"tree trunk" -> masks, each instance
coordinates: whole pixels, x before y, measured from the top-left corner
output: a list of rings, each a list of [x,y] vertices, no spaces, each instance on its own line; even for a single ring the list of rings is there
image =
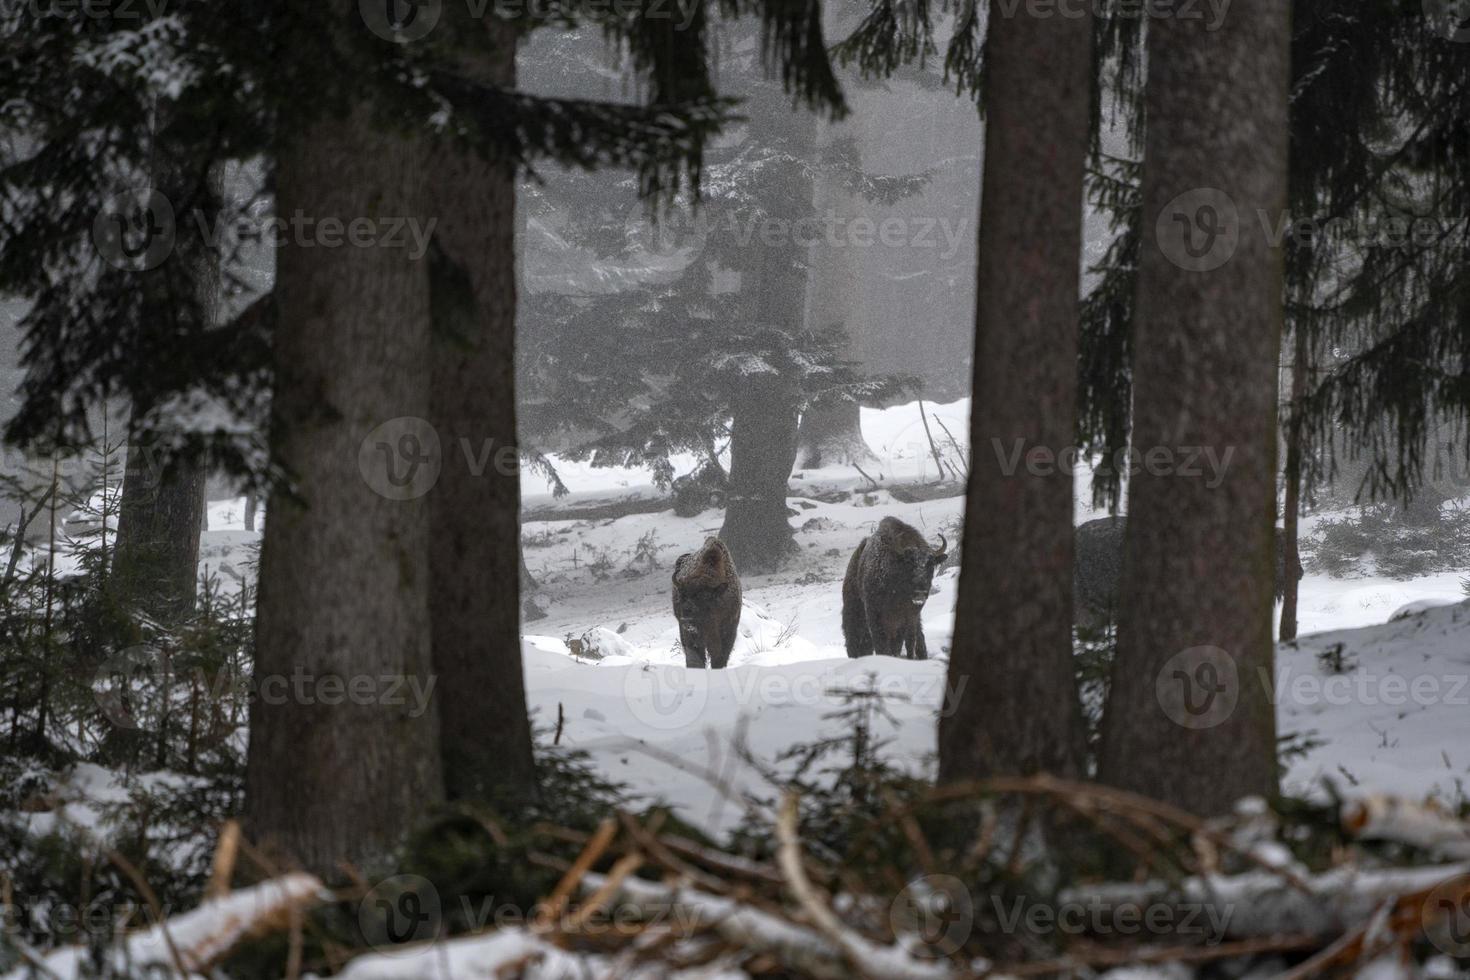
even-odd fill
[[[439,216],[432,255],[433,363],[432,418],[446,450],[446,467],[431,497],[430,574],[434,666],[440,682],[441,746],[447,795],[452,799],[492,800],[511,805],[533,800],[536,788],[520,640],[519,464],[517,446],[514,356],[516,293],[514,252],[515,174],[513,166],[486,163],[474,155],[445,146],[437,150],[429,168]],[[467,11],[446,10],[445,38],[467,38],[477,48],[464,68],[485,83],[510,88],[515,84],[515,29],[492,18],[484,24],[470,22]]]
[[[110,588],[120,600],[165,624],[176,624],[193,611],[197,593],[198,561],[201,533],[207,529],[207,461],[203,456],[165,461],[154,446],[143,446],[131,429],[118,510],[118,530]],[[188,285],[195,294],[203,316],[212,323],[220,303],[220,258],[202,243],[187,236],[178,244],[175,257],[192,274]],[[162,276],[151,276],[145,289],[147,316],[165,318],[176,316],[174,298],[162,290]],[[177,199],[185,196],[184,176],[171,161],[155,161],[153,167],[162,186]],[[222,182],[217,171],[210,174],[210,185],[205,202],[206,218],[218,220],[217,202],[222,195]]]
[[[429,427],[429,267],[384,232],[367,247],[325,248],[289,243],[277,250],[278,327],[276,331],[272,434],[274,455],[294,479],[296,493],[275,492],[268,503],[260,562],[255,683],[247,767],[247,806],[251,833],[318,874],[336,874],[339,860],[370,867],[443,795],[430,660],[427,490],[442,462]],[[424,157],[410,140],[375,129],[370,104],[360,101],[289,131],[278,162],[276,213],[350,222],[357,218],[421,220],[426,213]],[[283,58],[314,58],[320,41],[305,34],[289,36]],[[357,13],[346,0],[332,0],[336,22],[351,26]]]
[[[737,568],[743,573],[772,571],[796,548],[788,519],[787,486],[796,455],[797,416],[799,397],[794,383],[789,378],[764,376],[770,379],[751,378],[736,398],[730,444],[731,464],[725,519],[720,536],[730,550]]]
[[[839,326],[846,332],[846,359],[860,361],[854,311],[863,298],[854,248],[846,246],[837,247],[820,238],[809,248],[804,317],[808,326],[815,328]],[[797,467],[804,468],[861,463],[873,457],[861,433],[860,405],[844,398],[816,399],[802,414],[798,434]],[[853,197],[845,188],[833,164],[834,144],[847,131],[841,123],[817,118],[814,122],[815,150],[819,163],[813,181],[813,211],[820,220],[830,211],[840,220],[850,221],[856,214]]]
[[[1083,728],[1072,663],[1073,480],[1068,467],[1053,462],[1074,442],[1083,187],[1091,73],[1091,18],[1004,17],[992,10],[986,52],[989,73],[982,217],[978,246],[976,334],[971,431],[973,459],[968,491],[957,617],[945,706],[939,725],[940,780],[947,781],[1043,771],[1072,776],[1082,772]]]
[[[1304,434],[1300,416],[1302,403],[1306,395],[1307,361],[1309,354],[1305,329],[1299,326],[1295,331],[1291,380],[1291,413],[1285,431],[1287,444],[1284,471],[1283,532],[1284,552],[1282,585],[1283,597],[1279,636],[1283,642],[1295,639],[1298,633],[1299,571],[1301,567],[1299,541],[1302,489],[1302,458]]]
[[[1271,671],[1278,362],[1283,313],[1282,254],[1266,234],[1286,208],[1289,5],[1273,0],[1240,0],[1216,31],[1191,18],[1153,18],[1148,29],[1147,135],[1143,179],[1145,241],[1138,275],[1133,450],[1142,467],[1131,475],[1118,646],[1100,748],[1099,779],[1207,815],[1224,813],[1245,794],[1273,795],[1277,786]],[[1214,453],[1219,466],[1200,465],[1199,450]]]
[[[861,432],[861,406],[856,402],[843,398],[817,399],[802,413],[798,433],[798,448],[795,462],[796,468],[811,468],[864,462],[873,456]]]
[[[788,482],[795,463],[801,401],[799,370],[778,352],[771,358],[780,374],[742,377],[732,389],[731,464],[725,521],[720,535],[741,572],[772,572],[795,547],[786,502]],[[750,267],[742,270],[742,284],[752,303],[751,316],[755,323],[794,335],[805,328],[809,256],[794,234],[779,243],[759,243]],[[768,86],[760,90],[764,102],[753,102],[763,126],[757,138],[802,160],[812,160],[815,149],[817,118],[808,112],[791,109],[783,93]],[[810,185],[796,197],[805,204],[811,200]],[[779,347],[782,341],[773,338],[771,347]]]
[[[149,449],[135,444],[129,446],[118,514],[118,525],[111,586],[114,596],[163,623],[176,623],[192,612],[196,599],[200,537],[203,517],[206,470],[202,460],[176,459],[163,468]]]

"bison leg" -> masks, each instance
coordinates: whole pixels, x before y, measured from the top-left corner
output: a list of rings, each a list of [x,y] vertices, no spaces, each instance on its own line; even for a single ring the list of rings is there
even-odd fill
[[[873,614],[870,609],[867,619],[868,631],[871,637],[875,653],[880,656],[898,656],[901,651],[900,639],[888,631],[879,617]]]
[[[856,658],[872,655],[874,651],[874,642],[867,621],[861,600],[844,601],[842,612],[842,627],[848,658]]]
[[[702,668],[706,667],[706,661],[703,642],[700,636],[681,630],[680,639],[684,651],[687,668]]]
[[[899,634],[897,645],[901,656],[916,660],[927,659],[922,633],[922,625],[916,610],[906,621]]]
[[[922,660],[928,660],[927,649],[921,619],[916,615],[910,642],[913,659]]]
[[[719,629],[712,638],[709,646],[710,656],[710,667],[716,669],[724,669],[727,664],[735,642],[737,631],[733,629]]]

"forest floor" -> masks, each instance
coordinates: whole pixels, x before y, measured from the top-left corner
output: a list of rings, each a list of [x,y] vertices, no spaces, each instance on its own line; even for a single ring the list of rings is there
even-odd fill
[[[744,611],[728,670],[685,670],[670,605],[669,580],[674,559],[718,531],[724,513],[713,509],[687,519],[667,511],[593,520],[541,520],[524,525],[525,554],[545,617],[525,624],[524,653],[529,700],[542,737],[585,752],[605,775],[647,800],[662,799],[715,834],[741,822],[745,795],[774,796],[767,774],[795,765],[782,755],[793,747],[851,734],[850,692],[876,690],[884,697],[872,723],[889,762],[921,774],[932,770],[936,714],[943,700],[956,596],[957,568],[940,573],[922,618],[932,660],[847,659],[840,630],[841,581],[851,549],[887,515],[900,517],[929,535],[953,529],[963,510],[961,496],[902,503],[885,486],[934,482],[939,472],[914,404],[864,413],[864,432],[876,457],[863,476],[849,466],[799,473],[791,483],[797,553],[777,575],[744,575]],[[1459,803],[1470,773],[1470,615],[1456,572],[1400,581],[1369,574],[1340,578],[1308,573],[1301,587],[1301,640],[1279,647],[1276,682],[1279,732],[1285,739],[1286,788],[1301,794],[1390,792]],[[562,463],[560,473],[573,493],[554,499],[534,475],[525,476],[526,509],[540,514],[661,495],[644,473]],[[200,560],[227,594],[251,579],[258,535],[243,529],[243,501],[214,502]],[[79,805],[112,782],[93,767],[79,767],[71,799]],[[926,406],[962,440],[968,404]],[[931,422],[942,455],[957,462],[962,450]],[[1079,478],[1078,521],[1092,517],[1085,478]],[[1303,524],[1306,538],[1326,515],[1316,515]],[[693,459],[677,461],[679,473],[692,468]],[[1388,621],[1407,606],[1419,611]]]
[[[876,458],[860,472],[845,466],[797,473],[790,484],[797,553],[777,575],[743,575],[744,607],[737,643],[726,671],[686,671],[670,606],[669,581],[674,559],[719,531],[724,512],[713,509],[687,519],[665,511],[594,520],[542,520],[524,525],[525,553],[546,618],[524,624],[526,682],[535,722],[550,737],[559,724],[559,744],[587,752],[604,773],[639,795],[677,805],[685,817],[719,833],[741,821],[743,793],[774,794],[761,772],[791,767],[780,755],[792,747],[850,733],[851,720],[840,716],[850,690],[879,690],[887,710],[873,720],[890,762],[924,773],[932,765],[936,715],[943,698],[956,598],[957,568],[940,573],[922,618],[932,661],[845,657],[840,625],[842,575],[852,549],[886,516],[897,516],[929,535],[954,528],[964,508],[961,496],[906,503],[871,485],[906,486],[937,481],[940,472],[915,404],[864,412],[864,433]],[[1384,791],[1459,802],[1470,779],[1470,623],[1458,572],[1399,581],[1367,573],[1342,579],[1309,573],[1301,583],[1301,639],[1277,650],[1278,725],[1288,751],[1286,788],[1301,793]],[[554,499],[534,474],[524,477],[525,508],[541,514],[661,496],[645,473],[557,461],[570,495]],[[240,550],[252,536],[240,529],[241,504],[215,504],[204,558],[238,571]],[[968,404],[925,405],[941,457],[959,464],[967,431]],[[1094,518],[1086,475],[1079,475],[1077,521]],[[1390,623],[1389,617],[1416,602],[1427,610]],[[1316,524],[1331,514],[1306,519],[1303,538],[1309,540]],[[675,461],[678,473],[693,469],[693,458]],[[820,501],[844,490],[852,496],[837,502]]]

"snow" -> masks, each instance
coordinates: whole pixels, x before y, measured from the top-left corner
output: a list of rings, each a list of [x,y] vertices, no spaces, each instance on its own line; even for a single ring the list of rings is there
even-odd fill
[[[1286,789],[1305,793],[1320,790],[1324,780],[1332,780],[1349,796],[1372,791],[1402,794],[1414,799],[1433,796],[1450,805],[1464,801],[1464,786],[1470,771],[1470,606],[1461,603],[1435,607],[1379,626],[1317,633],[1277,648],[1278,723],[1282,734],[1300,731],[1326,743],[1290,765]],[[1336,673],[1322,660],[1339,646],[1346,673]]]
[[[305,873],[293,873],[207,901],[199,907],[129,935],[125,941],[107,947],[108,967],[118,975],[135,976],[175,973],[175,963],[181,964],[190,975],[199,974],[261,922],[281,914],[288,909],[331,899],[319,880]],[[61,978],[92,976],[89,950],[84,946],[65,946],[42,959],[46,975]],[[2,980],[19,980],[36,975],[28,965],[6,975]]]
[[[892,718],[873,719],[892,761],[923,773],[931,764],[953,625],[958,571],[941,572],[921,617],[933,660],[924,663],[884,658],[847,659],[841,639],[840,583],[850,551],[886,516],[897,516],[931,536],[959,521],[964,500],[957,496],[908,504],[885,488],[934,480],[939,473],[916,403],[863,411],[864,434],[877,459],[863,468],[884,490],[848,466],[799,471],[790,482],[797,555],[776,575],[746,575],[739,636],[726,671],[685,670],[667,589],[674,559],[718,531],[724,514],[715,509],[684,519],[667,510],[612,519],[527,521],[523,529],[526,563],[541,585],[535,594],[547,617],[526,623],[523,647],[528,697],[538,724],[548,728],[562,718],[561,745],[586,751],[604,774],[646,797],[663,799],[712,831],[726,831],[742,818],[741,792],[772,793],[757,768],[736,746],[766,767],[789,747],[840,733],[849,723],[831,716],[847,703],[846,692],[871,686],[884,694]],[[1279,649],[1276,680],[1279,732],[1300,735],[1308,749],[1291,757],[1285,785],[1294,792],[1321,794],[1329,779],[1344,793],[1392,792],[1458,802],[1470,764],[1470,689],[1470,618],[1457,572],[1398,581],[1372,575],[1338,579],[1312,573],[1302,580],[1299,617],[1303,638]],[[645,471],[554,460],[572,494],[556,500],[538,475],[523,472],[524,506],[533,513],[663,496]],[[253,579],[258,534],[243,530],[243,500],[213,502],[200,556],[228,594]],[[923,405],[942,455],[956,461],[968,435],[968,401]],[[1076,519],[1091,520],[1089,475],[1078,473]],[[1346,674],[1334,674],[1321,655],[1340,642]],[[853,495],[833,504],[810,497],[844,489]],[[1304,536],[1332,514],[1305,519]],[[676,473],[694,469],[693,457],[676,462]]]
[[[357,957],[337,976],[343,980],[434,980],[465,977],[494,977],[514,974],[528,979],[587,975],[587,960],[572,955],[521,929],[512,928]]]
[[[718,531],[724,515],[714,508],[685,519],[667,511],[589,520],[553,512],[664,495],[643,471],[555,461],[572,494],[555,500],[534,473],[522,474],[527,509],[541,517],[523,527],[524,552],[546,617],[526,623],[522,645],[528,698],[537,724],[564,748],[583,751],[603,775],[645,800],[661,800],[717,838],[749,818],[770,825],[783,753],[795,746],[851,734],[854,694],[880,694],[885,710],[869,716],[887,762],[920,775],[932,775],[937,715],[945,702],[959,570],[940,572],[921,618],[933,660],[847,659],[840,634],[841,580],[850,551],[886,516],[896,516],[929,534],[952,533],[963,512],[962,496],[916,501],[894,489],[935,481],[940,472],[915,404],[864,412],[864,431],[876,458],[864,471],[838,465],[794,474],[789,501],[798,552],[777,575],[745,575],[739,635],[727,670],[685,669],[668,593],[674,559]],[[1302,638],[1278,648],[1275,685],[1279,732],[1292,745],[1283,784],[1287,792],[1322,798],[1330,786],[1352,799],[1387,793],[1454,806],[1464,802],[1470,756],[1470,611],[1457,572],[1397,581],[1371,574],[1339,579],[1313,573],[1301,581]],[[565,974],[567,954],[522,928],[367,956],[355,960],[344,975],[361,978],[487,975],[504,964],[524,963],[529,976]],[[181,777],[157,774],[128,777],[88,763],[65,772],[49,812],[16,814],[36,837],[66,829],[105,839],[113,832],[110,815],[136,791]],[[254,588],[260,534],[244,528],[244,500],[212,501],[199,561],[225,599]],[[942,455],[958,463],[968,429],[968,403],[925,406]],[[1086,472],[1078,474],[1076,520],[1094,518]],[[1173,967],[1112,971],[1108,977],[1186,976]],[[157,940],[146,930],[129,942],[134,957],[153,957]],[[239,920],[213,905],[196,932]],[[1290,864],[1290,855],[1263,842],[1256,851],[1271,863]],[[1304,521],[1307,537],[1328,514]],[[676,473],[694,468],[693,458],[677,464]],[[1392,962],[1374,965],[1391,976]]]
[[[743,576],[744,605],[737,641],[727,670],[686,670],[670,605],[669,580],[675,558],[718,531],[724,514],[714,508],[685,519],[664,511],[613,518],[527,521],[523,530],[526,562],[540,584],[533,595],[547,615],[526,622],[523,649],[527,693],[537,724],[548,731],[560,721],[559,745],[584,751],[606,776],[648,799],[662,799],[711,832],[726,832],[747,816],[743,795],[775,796],[765,774],[788,748],[850,732],[851,720],[841,715],[855,691],[876,690],[888,708],[871,722],[890,762],[921,774],[931,771],[956,603],[957,569],[942,570],[921,616],[932,660],[847,659],[840,634],[841,580],[850,551],[886,516],[896,516],[931,536],[953,530],[963,511],[962,496],[905,503],[888,488],[934,479],[939,472],[915,404],[864,412],[865,435],[877,458],[864,468],[883,488],[846,466],[796,473],[789,498],[797,552],[779,574]],[[1321,796],[1329,781],[1350,797],[1384,792],[1457,804],[1470,768],[1470,617],[1457,572],[1398,581],[1370,575],[1338,579],[1312,573],[1301,582],[1301,640],[1279,647],[1276,681],[1279,732],[1291,740],[1284,786],[1291,792]],[[200,562],[227,599],[254,585],[259,534],[244,529],[244,499],[212,502]],[[527,510],[574,510],[590,503],[662,496],[645,472],[556,461],[573,494],[555,501],[535,474],[523,474]],[[94,766],[77,766],[56,791],[64,804],[50,813],[24,814],[37,834],[67,825],[99,830],[104,805],[127,798],[123,777]],[[968,430],[967,402],[927,406],[935,439],[947,441],[936,419],[962,444]],[[1078,521],[1093,518],[1085,473],[1078,475]],[[812,499],[833,490],[851,491],[845,499]],[[1308,536],[1325,514],[1304,521]]]
[[[547,649],[547,639],[528,638],[525,648],[528,699],[542,721],[557,718],[557,705],[563,706],[565,723],[560,744],[587,752],[602,771],[646,798],[659,798],[681,809],[684,817],[712,830],[729,830],[746,814],[736,796],[743,791],[769,792],[755,766],[735,750],[738,735],[755,758],[770,764],[780,753],[797,744],[849,733],[851,726],[829,716],[843,707],[849,692],[875,690],[884,695],[893,718],[874,717],[875,734],[894,739],[888,758],[921,769],[934,744],[933,722],[944,694],[945,664],[936,660],[920,662],[883,658],[809,660],[777,665],[748,664],[714,672],[648,661],[587,666]]]

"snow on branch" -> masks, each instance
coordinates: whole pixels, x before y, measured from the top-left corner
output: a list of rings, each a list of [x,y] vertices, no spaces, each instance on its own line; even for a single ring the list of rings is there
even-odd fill
[[[108,950],[109,967],[120,976],[152,975],[152,971],[187,975],[203,973],[243,941],[287,928],[292,918],[330,899],[330,894],[316,877],[303,873],[292,873],[208,901],[194,909],[124,938]],[[90,976],[92,951],[78,945],[58,949],[6,976],[5,980],[15,980],[38,975],[66,979]]]

